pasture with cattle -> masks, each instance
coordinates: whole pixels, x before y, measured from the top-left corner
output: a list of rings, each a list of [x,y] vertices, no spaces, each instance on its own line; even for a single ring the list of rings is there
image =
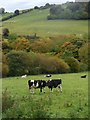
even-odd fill
[[[6,88],[7,88],[7,93],[12,95],[15,100],[15,101],[14,105],[7,110],[6,108],[6,113],[3,114],[3,117],[8,116],[6,117],[12,116],[10,117],[16,116],[20,117],[19,115],[21,115],[21,117],[28,117],[32,114],[34,115],[36,111],[39,115],[40,114],[43,112],[47,113],[46,117],[49,117],[47,116],[48,114],[51,119],[52,118],[87,118],[88,116],[88,78],[81,79],[81,75],[86,74],[88,75],[88,73],[75,73],[71,74],[63,74],[53,75],[52,78],[46,78],[42,75],[37,75],[27,76],[27,77],[22,79],[21,77],[15,77],[3,78],[3,93]],[[60,78],[62,79],[62,92],[58,91],[58,88],[53,88],[53,89],[52,93],[48,87],[45,87],[45,92],[44,94],[44,90],[41,94],[40,91],[37,87],[37,89],[34,89],[34,93],[30,92],[28,88],[28,80],[42,80],[42,79],[46,81],[52,79],[57,79]],[[38,108],[38,106],[41,111],[41,113],[38,113],[39,112]],[[37,115],[39,116],[35,116],[35,117],[39,117],[41,116]],[[42,117],[45,117],[42,114]],[[4,97],[8,98],[5,96],[4,96]],[[30,112],[30,113],[27,112],[31,111]],[[28,108],[27,106],[28,104]]]
[[[47,118],[71,118],[69,119],[76,118],[89,118],[88,111],[88,82],[90,66],[88,64],[90,61],[90,57],[88,57],[88,50],[90,46],[90,36],[88,36],[88,23],[90,16],[87,16],[87,9],[88,3],[77,3],[67,2],[67,3],[60,5],[47,4],[44,6],[39,7],[35,6],[35,7],[31,9],[21,10],[17,10],[11,13],[5,12],[7,13],[2,13],[2,26],[0,27],[0,31],[2,27],[2,41],[0,41],[0,45],[2,42],[2,52],[0,48],[0,54],[2,57],[2,71],[0,68],[0,75],[2,72],[2,79],[0,78],[2,85],[2,118],[14,118],[18,119],[23,118],[40,118],[38,119]]]

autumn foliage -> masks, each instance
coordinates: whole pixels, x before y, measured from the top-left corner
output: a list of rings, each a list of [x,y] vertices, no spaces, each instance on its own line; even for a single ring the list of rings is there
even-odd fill
[[[73,34],[69,35],[63,35],[55,36],[44,38],[29,39],[22,36],[17,37],[13,40],[10,40],[10,36],[8,39],[3,39],[2,41],[2,45],[3,55],[6,57],[4,58],[6,62],[3,63],[3,68],[2,73],[3,71],[3,76],[17,76],[25,74],[31,75],[32,74],[43,74],[52,73],[56,74],[59,73],[78,72],[83,71],[88,69],[88,60],[87,62],[88,56],[88,44],[87,37],[79,35]]]

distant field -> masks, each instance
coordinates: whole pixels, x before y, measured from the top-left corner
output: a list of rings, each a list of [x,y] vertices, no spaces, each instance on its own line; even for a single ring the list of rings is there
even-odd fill
[[[53,93],[50,93],[49,89],[47,87],[46,89],[46,93],[39,94],[39,90],[37,89],[36,89],[34,94],[31,94],[28,89],[27,81],[30,79],[43,79],[48,80],[48,78],[44,78],[44,75],[39,75],[29,76],[26,78],[17,77],[3,78],[2,81],[3,90],[7,88],[10,91],[11,95],[15,96],[20,99],[24,96],[32,96],[33,99],[42,99],[43,101],[49,98],[52,100],[50,101],[52,101],[48,112],[52,112],[52,117],[54,117],[61,118],[59,117],[66,118],[72,117],[81,118],[86,118],[88,115],[88,78],[83,78],[85,79],[80,78],[81,75],[88,74],[86,71],[85,73],[81,73],[65,74],[52,75],[52,78],[60,78],[62,79],[63,93],[61,93],[57,92],[57,89],[53,89]],[[20,106],[22,104],[21,100],[20,102]]]
[[[21,15],[4,22],[3,23],[3,27],[9,28],[10,32],[12,33],[23,34],[27,34],[25,35],[30,34],[28,35],[32,34],[37,33],[37,35],[42,36],[49,36],[53,35],[66,34],[70,34],[74,33],[79,34],[87,34],[88,32],[88,21],[86,20],[47,20],[47,17],[49,13],[49,9],[45,9],[47,10],[34,10],[28,13],[24,14]]]

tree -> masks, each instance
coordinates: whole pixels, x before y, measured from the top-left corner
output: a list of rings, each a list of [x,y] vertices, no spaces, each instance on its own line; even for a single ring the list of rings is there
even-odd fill
[[[9,33],[9,29],[8,28],[4,28],[3,31],[3,37],[8,37]]]
[[[27,53],[23,51],[13,51],[15,50],[11,51],[7,54],[8,63],[9,67],[9,75],[12,76],[19,76],[24,74],[28,74],[31,63],[31,61],[30,63],[31,59],[28,54],[29,53]]]
[[[4,14],[5,13],[5,9],[4,8],[0,8],[0,14]]]
[[[72,3],[74,2],[67,2],[67,3],[60,5],[56,5],[51,7],[50,10],[50,15],[46,18],[49,19],[89,19],[90,17],[90,15],[88,14],[90,10],[89,11],[90,7],[87,6],[90,6],[90,2],[89,4],[87,4],[84,2],[81,3],[77,2]]]
[[[35,6],[34,9],[39,9],[39,7],[37,6]]]
[[[19,10],[15,10],[14,13],[15,15],[19,15]]]

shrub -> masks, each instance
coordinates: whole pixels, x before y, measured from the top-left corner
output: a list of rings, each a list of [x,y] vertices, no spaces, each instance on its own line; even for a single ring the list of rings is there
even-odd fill
[[[8,75],[9,71],[9,66],[6,64],[2,64],[2,77],[6,77]]]
[[[34,98],[30,95],[31,96],[23,96],[23,98],[17,99],[16,100],[12,107],[6,111],[7,112],[3,114],[3,118],[18,118],[16,119],[22,118],[26,118],[30,119],[33,118],[31,119],[40,118],[38,119],[42,118],[40,119],[45,118],[49,118],[50,116],[48,112],[48,110],[50,106],[48,103],[49,103],[49,99],[45,98],[47,99],[43,98],[39,99],[40,100],[32,99]]]
[[[5,89],[2,94],[2,112],[6,112],[6,110],[7,110],[13,106],[14,102],[14,101],[13,97],[12,97],[7,89]]]
[[[16,40],[18,36],[16,35],[18,34],[13,33],[11,34],[9,34],[8,39],[11,40]]]
[[[62,60],[56,57],[51,57],[46,55],[38,54],[38,60],[36,61],[39,61],[39,65],[41,69],[41,72],[44,73],[67,73],[69,70],[69,66],[66,64],[68,63],[66,63]]]
[[[7,53],[12,49],[8,40],[6,39],[5,38],[2,42],[2,47],[3,53],[7,54],[5,53]]]
[[[89,45],[87,43],[83,45],[79,50],[79,55],[81,62],[88,64],[88,53],[89,47],[88,49]]]
[[[13,48],[16,50],[18,50],[29,51],[30,49],[30,42],[26,39],[23,37],[21,38],[17,38],[13,44]]]
[[[88,64],[82,63],[81,61],[80,66],[80,72],[87,71],[88,71]]]
[[[71,58],[67,58],[65,59],[66,63],[70,66],[70,72],[72,73],[76,73],[80,71],[80,65],[78,60],[73,57],[69,57]]]
[[[2,65],[1,63],[2,67],[1,65],[2,69],[2,77],[6,77],[7,76],[9,72],[9,68],[8,63],[6,57],[6,55],[2,54]]]
[[[3,31],[3,36],[6,37],[9,35],[9,29],[8,28],[4,28]]]

